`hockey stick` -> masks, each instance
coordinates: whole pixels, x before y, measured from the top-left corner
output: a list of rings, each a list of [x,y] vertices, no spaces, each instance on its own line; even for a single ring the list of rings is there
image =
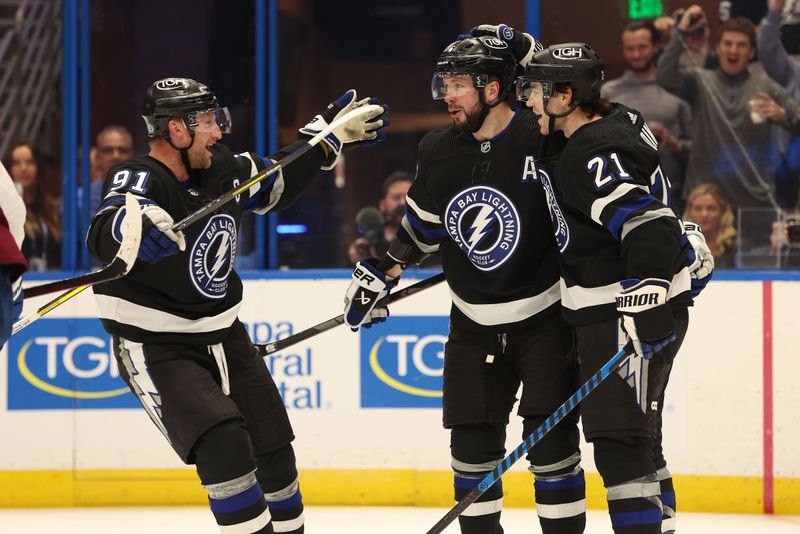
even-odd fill
[[[141,207],[133,195],[126,193],[125,206],[127,213],[122,223],[122,240],[117,254],[111,263],[95,272],[29,288],[23,290],[24,297],[28,298],[66,289],[69,290],[15,323],[12,329],[12,335],[34,322],[44,315],[94,284],[110,281],[124,276],[133,266],[137,257],[141,239],[142,226]]]
[[[256,344],[255,346],[261,355],[264,356],[280,351],[331,329],[339,325],[344,323],[344,314],[338,316],[323,322],[283,339],[267,344]],[[379,301],[376,307],[386,306],[442,282],[445,277],[443,272],[406,287],[388,295]]]
[[[204,217],[230,201],[247,189],[285,167],[303,155],[334,130],[350,120],[372,112],[371,106],[363,106],[352,110],[330,124],[300,147],[257,175],[246,181],[233,190],[227,192],[197,210],[176,223],[172,228],[175,232],[180,231],[189,225]]]
[[[124,276],[132,267],[137,257],[141,238],[141,214],[137,217],[125,218],[120,247],[114,259],[107,265],[93,272],[44,284],[23,289],[24,298],[30,298],[46,294],[109,281]],[[137,201],[130,193],[126,193],[125,206],[129,213],[140,214],[140,207]]]
[[[477,487],[472,490],[463,498],[426,533],[429,534],[439,534],[459,516],[485,492],[515,463],[537,443],[570,412],[577,405],[614,371],[618,368],[621,361],[626,355],[624,348],[614,355],[607,363],[585,382],[581,388],[572,395],[543,423],[532,432],[512,453],[507,456],[496,466],[494,470],[481,480]]]

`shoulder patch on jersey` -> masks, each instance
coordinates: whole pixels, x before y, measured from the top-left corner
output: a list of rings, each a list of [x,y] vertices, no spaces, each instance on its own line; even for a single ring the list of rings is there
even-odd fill
[[[192,246],[189,258],[189,267],[190,277],[196,289],[207,298],[216,299],[221,299],[226,296],[228,284],[228,276],[231,271],[236,252],[237,236],[236,224],[234,218],[226,214],[217,214],[210,219]]]
[[[508,197],[498,189],[485,185],[475,185],[461,191],[450,200],[445,211],[446,217],[445,225],[448,233],[478,269],[484,271],[492,271],[504,264],[514,253],[520,238],[520,218],[517,209]]]

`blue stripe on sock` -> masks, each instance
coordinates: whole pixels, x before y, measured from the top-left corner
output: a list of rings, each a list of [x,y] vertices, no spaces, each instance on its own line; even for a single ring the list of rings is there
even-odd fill
[[[246,508],[259,500],[264,498],[264,494],[260,487],[256,484],[247,490],[231,497],[220,500],[209,498],[211,511],[215,514],[228,513]]]
[[[282,510],[292,508],[298,506],[302,501],[302,496],[300,491],[298,490],[295,494],[288,498],[283,500],[277,501],[268,501],[268,507],[273,510]]]
[[[661,495],[661,499],[663,504],[671,508],[675,508],[676,502],[675,491],[671,491],[669,492],[663,492]]]
[[[638,525],[657,524],[662,521],[662,513],[660,509],[654,508],[640,511],[610,513],[613,528],[620,528]]]
[[[454,477],[454,484],[455,488],[459,489],[463,489],[470,490],[478,486],[481,479],[475,478],[467,478],[456,475]]]
[[[536,490],[558,490],[572,488],[578,486],[585,485],[585,480],[583,471],[582,470],[577,474],[569,477],[554,481],[548,480],[541,480],[536,477],[534,484]]]

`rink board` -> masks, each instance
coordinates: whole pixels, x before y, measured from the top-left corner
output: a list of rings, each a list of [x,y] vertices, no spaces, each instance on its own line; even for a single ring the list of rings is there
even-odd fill
[[[389,322],[357,335],[341,327],[268,358],[267,363],[283,395],[297,435],[295,443],[306,501],[313,504],[410,504],[441,506],[451,501],[448,435],[441,425],[441,353],[447,333],[448,291],[442,284],[394,305]],[[800,513],[800,396],[796,392],[800,322],[795,303],[800,302],[800,281],[720,280],[711,284],[691,313],[690,330],[673,372],[664,411],[666,451],[683,510]],[[109,350],[109,339],[95,317],[91,294],[82,294],[11,339],[0,365],[0,421],[4,430],[0,446],[0,506],[59,506],[204,503],[206,497],[193,472],[182,465],[120,379]],[[338,275],[316,279],[302,279],[245,279],[245,300],[240,316],[259,344],[283,338],[340,313],[342,294],[348,282]],[[521,461],[504,480],[507,506],[530,506],[531,478]],[[604,491],[594,470],[590,446],[583,446],[590,507],[604,507]],[[509,428],[509,449],[517,446],[522,426],[515,420]]]

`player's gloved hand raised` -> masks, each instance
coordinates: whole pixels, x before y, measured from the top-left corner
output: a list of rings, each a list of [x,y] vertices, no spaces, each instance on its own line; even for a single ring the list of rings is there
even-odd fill
[[[368,110],[364,114],[347,121],[325,136],[324,141],[329,150],[329,156],[321,169],[328,170],[333,168],[337,163],[344,145],[352,143],[357,145],[366,147],[371,146],[383,140],[385,136],[383,129],[389,125],[387,114],[389,110],[388,106],[381,104],[377,98],[365,98],[358,101],[355,89],[350,89],[338,99],[331,103],[323,113],[316,116],[308,123],[299,130],[301,134],[314,136],[352,110],[364,107]]]
[[[518,31],[504,24],[494,25],[483,24],[476,27],[472,28],[471,33],[472,37],[489,36],[493,36],[498,38],[507,43],[519,65],[526,67],[535,53],[543,49],[543,44],[529,34],[524,32]]]
[[[148,204],[143,206],[141,211],[142,223],[142,236],[137,258],[147,263],[154,263],[162,259],[186,249],[184,234],[180,232],[175,232],[171,229],[174,224],[173,218],[164,210],[155,204]],[[116,213],[113,224],[113,236],[118,242],[122,242],[122,222],[126,214],[124,206]]]
[[[691,278],[691,294],[693,298],[698,296],[712,278],[715,265],[713,256],[708,246],[705,238],[699,226],[693,223],[687,222],[683,222],[684,229],[691,247],[688,252],[687,259],[687,266],[690,272]]]
[[[344,300],[345,305],[344,316],[344,321],[353,331],[357,331],[360,327],[368,328],[374,323],[384,321],[389,314],[388,307],[375,307],[378,301],[384,297],[397,285],[398,278],[391,278],[376,267],[377,260],[373,258],[366,258],[356,264],[352,274],[352,281],[346,293]]]
[[[623,291],[616,295],[617,310],[622,314],[623,327],[629,338],[629,343],[638,355],[648,360],[670,343],[676,340],[675,327],[672,311],[667,302],[667,297],[670,284],[665,280],[653,278],[641,279],[626,279],[621,282]]]

